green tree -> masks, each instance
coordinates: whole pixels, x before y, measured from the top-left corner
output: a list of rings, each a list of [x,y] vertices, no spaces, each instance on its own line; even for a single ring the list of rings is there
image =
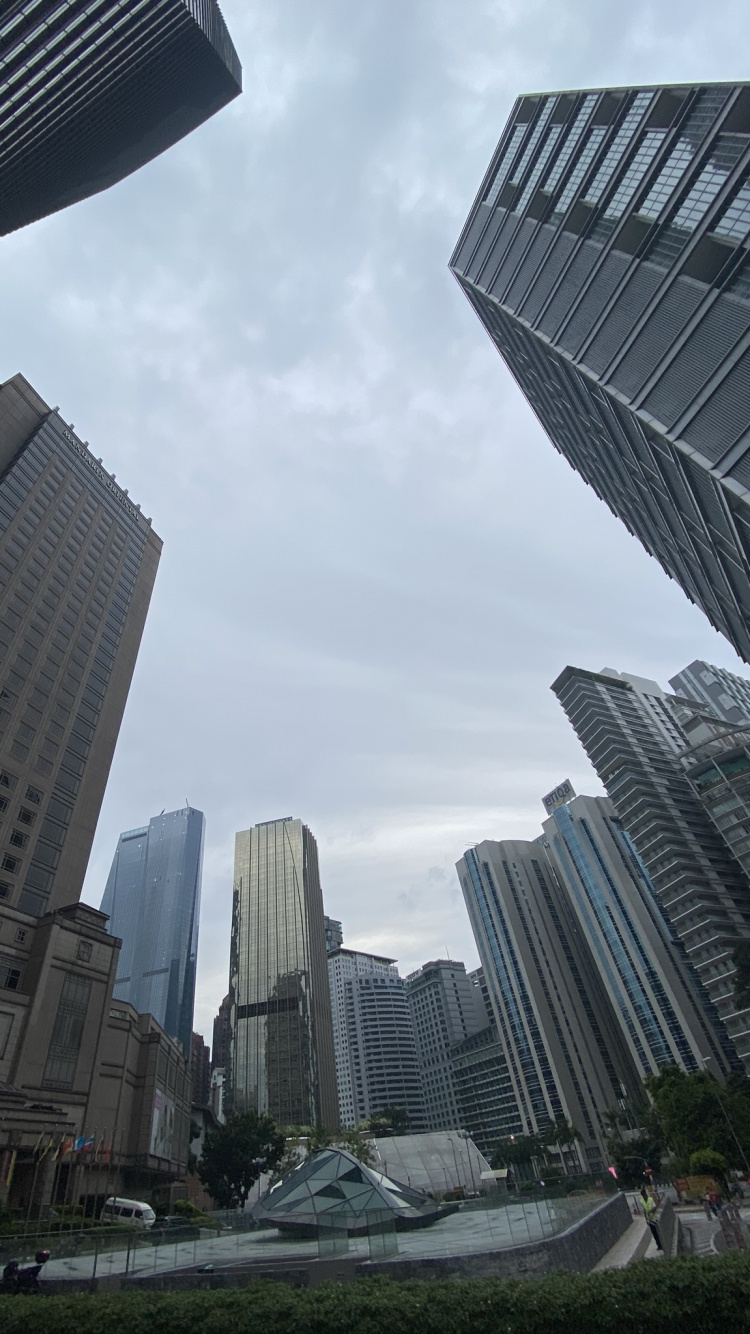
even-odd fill
[[[711,1149],[723,1155],[731,1166],[742,1167],[750,1150],[750,1085],[744,1076],[729,1076],[723,1089],[708,1072],[702,1071],[687,1074],[676,1066],[663,1068],[658,1075],[647,1078],[645,1082],[661,1126],[664,1142],[685,1162],[698,1149]]]
[[[373,1116],[367,1124],[371,1134],[377,1137],[394,1136],[405,1134],[410,1130],[410,1121],[407,1109],[403,1106],[387,1105]]]
[[[583,1138],[576,1127],[561,1115],[541,1131],[539,1138],[540,1142],[545,1148],[553,1146],[562,1150],[573,1147],[576,1141]],[[563,1153],[561,1154],[564,1172],[567,1176],[567,1164]]]
[[[210,1195],[221,1208],[243,1207],[253,1186],[263,1172],[271,1172],[281,1159],[285,1149],[285,1141],[274,1120],[268,1115],[250,1110],[231,1114],[225,1125],[208,1132],[205,1137],[202,1157],[198,1165],[198,1176]]]
[[[656,1176],[660,1173],[662,1152],[659,1140],[648,1134],[643,1134],[628,1141],[619,1138],[612,1138],[607,1142],[612,1164],[616,1169],[618,1185],[627,1188],[634,1188],[644,1184],[644,1167],[648,1165]]]
[[[367,1138],[354,1129],[341,1131],[334,1140],[335,1146],[346,1150],[364,1164],[369,1165],[374,1162],[374,1155]]]
[[[320,1123],[316,1123],[309,1134],[308,1141],[309,1152],[312,1153],[318,1152],[330,1146],[332,1141],[331,1133]]]
[[[735,993],[735,1001],[738,1009],[750,1008],[750,941],[740,941],[733,951],[733,961],[736,970],[733,985]]]
[[[491,1163],[493,1169],[531,1163],[536,1158],[544,1158],[544,1148],[538,1135],[519,1135],[497,1140],[492,1156]]]
[[[691,1175],[709,1175],[713,1177],[727,1190],[727,1181],[726,1177],[727,1161],[724,1155],[711,1149],[699,1149],[690,1154],[689,1165]]]

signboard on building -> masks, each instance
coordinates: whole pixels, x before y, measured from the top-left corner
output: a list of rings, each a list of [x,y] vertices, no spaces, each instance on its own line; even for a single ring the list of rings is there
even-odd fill
[[[161,1158],[172,1159],[175,1114],[175,1102],[163,1092],[157,1088],[155,1092],[152,1120],[150,1147],[150,1154]]]
[[[575,792],[570,781],[566,779],[558,786],[542,799],[545,809],[549,813],[557,807],[566,803],[576,796]]]

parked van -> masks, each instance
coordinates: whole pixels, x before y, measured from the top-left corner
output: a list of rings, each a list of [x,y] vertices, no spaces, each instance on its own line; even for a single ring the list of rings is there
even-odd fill
[[[128,1224],[138,1228],[151,1228],[155,1220],[155,1213],[146,1202],[120,1197],[109,1197],[105,1202],[100,1217],[101,1222]]]

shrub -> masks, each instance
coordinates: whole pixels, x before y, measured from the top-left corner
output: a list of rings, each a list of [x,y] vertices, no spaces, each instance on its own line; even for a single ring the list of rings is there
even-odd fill
[[[702,1334],[750,1334],[750,1256],[734,1253],[713,1259],[687,1257],[659,1263],[642,1262],[625,1269],[587,1275],[559,1272],[537,1280],[411,1280],[399,1282],[381,1278],[295,1290],[281,1283],[256,1282],[241,1289],[182,1293],[129,1291],[112,1294],[79,1294],[24,1301],[12,1297],[0,1298],[0,1334],[168,1334],[345,1334],[683,1334],[697,1330]]]

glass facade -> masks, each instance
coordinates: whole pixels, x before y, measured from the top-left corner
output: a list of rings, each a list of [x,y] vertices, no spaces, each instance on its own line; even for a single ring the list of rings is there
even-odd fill
[[[188,807],[152,818],[147,826],[121,834],[100,909],[109,916],[108,931],[123,940],[113,998],[131,1003],[139,1013],[151,1013],[168,1034],[180,1041],[189,1060],[191,1051],[205,819],[201,812]]]
[[[316,842],[308,827],[292,817],[262,824],[236,835],[234,897],[230,973],[230,1013],[231,1035],[228,1086],[229,1108],[253,1107],[271,1114],[280,1125],[307,1126],[320,1122],[331,1128],[339,1123],[323,909]]]
[[[578,797],[558,807],[544,825],[549,854],[570,900],[641,1075],[656,1074],[661,1066],[677,1064],[687,1071],[700,1069],[702,1056],[714,1056],[705,1008],[707,1002],[693,969],[687,969],[658,906],[657,894],[635,849],[619,823],[613,805],[604,798]]]
[[[654,682],[613,672],[594,673],[568,666],[552,686],[614,805],[623,830],[636,849],[674,936],[674,943],[694,969],[701,984],[701,1005],[715,1070],[738,1065],[738,1056],[750,1067],[750,1031],[747,1018],[736,1011],[732,989],[726,983],[726,965],[736,940],[750,936],[750,882],[714,825],[686,776],[682,758],[691,743],[689,735],[702,705],[667,694]]]
[[[563,93],[519,98],[452,258],[451,269],[553,443],[746,660],[750,661],[750,258],[750,83]]]
[[[59,0],[6,0],[0,9],[0,234],[5,234],[106,188],[142,166],[206,120],[241,91],[241,68],[216,0]]]

